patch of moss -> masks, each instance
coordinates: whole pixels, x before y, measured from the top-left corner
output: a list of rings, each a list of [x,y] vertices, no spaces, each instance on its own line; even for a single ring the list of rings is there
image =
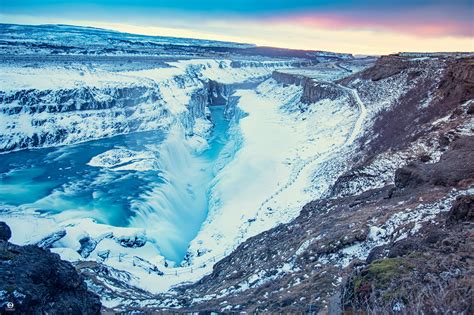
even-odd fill
[[[413,265],[403,258],[398,257],[396,258],[389,258],[377,260],[373,261],[364,272],[360,275],[354,278],[354,288],[356,291],[364,284],[368,283],[372,283],[375,287],[382,288],[386,288],[392,280],[408,274],[414,269]]]
[[[395,258],[391,258],[376,260],[370,264],[366,278],[369,277],[374,283],[374,285],[380,288],[385,288],[389,285],[392,280],[408,274],[412,271],[414,267],[405,259],[400,257]]]
[[[357,276],[353,279],[354,291],[360,298],[369,296],[373,290],[379,291],[385,299],[391,300],[399,298],[405,294],[404,290],[400,290],[400,288],[393,288],[387,291],[390,286],[390,284],[404,276],[408,275],[414,268],[410,262],[403,258],[398,257],[396,258],[392,258],[382,259],[374,261]]]
[[[360,287],[362,283],[363,279],[363,277],[359,276],[357,276],[354,280],[354,289],[357,291]]]

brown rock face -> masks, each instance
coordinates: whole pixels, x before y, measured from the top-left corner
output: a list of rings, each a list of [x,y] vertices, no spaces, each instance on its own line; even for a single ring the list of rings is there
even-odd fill
[[[448,63],[448,65],[442,80],[439,85],[438,90],[438,99],[436,102],[436,107],[450,108],[466,101],[474,99],[474,58],[466,58],[456,59]]]
[[[450,149],[442,155],[439,162],[431,164],[425,164],[421,162],[416,162],[401,168],[396,171],[395,176],[395,186],[400,189],[411,188],[417,188],[425,185],[450,186],[466,186],[474,180],[474,171],[470,162],[474,160],[474,137],[467,136],[456,140],[451,144]]]
[[[412,66],[408,59],[401,57],[395,56],[389,55],[391,56],[383,56],[377,60],[375,66],[363,72],[362,77],[364,79],[369,79],[373,81],[378,81],[390,77],[399,73],[411,67]]]
[[[291,85],[290,84],[301,86],[303,81],[304,77],[300,75],[291,74],[278,71],[273,71],[272,76],[273,79],[279,83]]]
[[[442,117],[449,111],[456,109],[458,105],[474,98],[474,57],[431,61],[415,61],[401,57],[393,56],[381,57],[374,67],[368,69],[357,75],[358,78],[375,81],[403,72],[407,74],[405,93],[398,99],[394,105],[381,113],[375,120],[370,137],[374,139],[369,145],[374,153],[391,148],[398,149],[425,132],[424,125]],[[432,75],[420,75],[420,73],[430,68],[442,74],[439,81]],[[343,79],[342,84],[350,83],[355,77]],[[419,107],[431,96],[432,100],[424,107]]]
[[[468,221],[474,221],[474,195],[466,195],[464,196],[459,196],[455,201],[449,213],[449,222]]]

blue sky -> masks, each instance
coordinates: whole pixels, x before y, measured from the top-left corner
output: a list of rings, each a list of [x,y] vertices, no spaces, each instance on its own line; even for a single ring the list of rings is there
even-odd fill
[[[258,1],[244,0],[226,0],[222,1],[210,0],[187,1],[181,0],[94,0],[71,1],[49,0],[0,0],[0,18],[2,22],[34,24],[53,23],[63,23],[104,27],[125,31],[137,32],[154,35],[187,36],[250,42],[281,47],[353,51],[361,53],[382,53],[400,50],[450,50],[474,50],[473,43],[474,26],[472,20],[474,13],[474,0],[442,1],[436,0],[392,1],[352,1],[342,0],[334,1],[310,0],[262,0]]]

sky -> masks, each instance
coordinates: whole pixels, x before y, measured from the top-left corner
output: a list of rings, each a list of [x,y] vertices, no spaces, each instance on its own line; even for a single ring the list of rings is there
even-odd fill
[[[0,0],[0,23],[47,24],[56,23],[100,27],[138,34],[199,38],[251,43],[266,46],[363,54],[384,54],[402,51],[474,51],[474,0],[406,0],[392,1],[374,0],[356,1],[340,0],[333,1],[313,0],[197,0],[192,1],[178,0],[74,0],[69,1],[53,0]]]

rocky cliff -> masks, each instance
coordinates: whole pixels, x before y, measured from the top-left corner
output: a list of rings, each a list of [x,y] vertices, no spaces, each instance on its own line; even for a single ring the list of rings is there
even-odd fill
[[[343,95],[344,91],[339,88],[335,83],[328,81],[325,82],[312,79],[303,75],[292,74],[286,73],[279,71],[274,71],[272,74],[272,78],[280,83],[301,86],[303,87],[303,92],[300,101],[304,104],[312,104],[324,99],[335,100]]]
[[[95,294],[88,291],[83,277],[78,274],[72,264],[61,260],[58,255],[33,245],[23,246],[18,246],[8,242],[11,235],[10,229],[4,222],[0,222],[0,309],[2,313],[35,314],[100,314],[101,304],[99,297]]]
[[[207,118],[206,106],[226,105],[231,93],[237,88],[248,88],[267,78],[275,68],[282,67],[300,66],[298,62],[284,61],[262,62],[240,62],[236,69],[233,61],[214,61],[205,60],[200,62],[177,62],[173,67],[161,65],[157,68],[134,73],[113,71],[101,64],[96,65],[93,71],[83,65],[74,63],[73,69],[63,65],[46,65],[44,71],[28,64],[23,72],[18,73],[17,68],[6,65],[6,75],[0,91],[0,153],[28,148],[46,147],[70,144],[139,131],[165,130],[175,122],[182,124],[188,134],[193,134],[196,118]]]

